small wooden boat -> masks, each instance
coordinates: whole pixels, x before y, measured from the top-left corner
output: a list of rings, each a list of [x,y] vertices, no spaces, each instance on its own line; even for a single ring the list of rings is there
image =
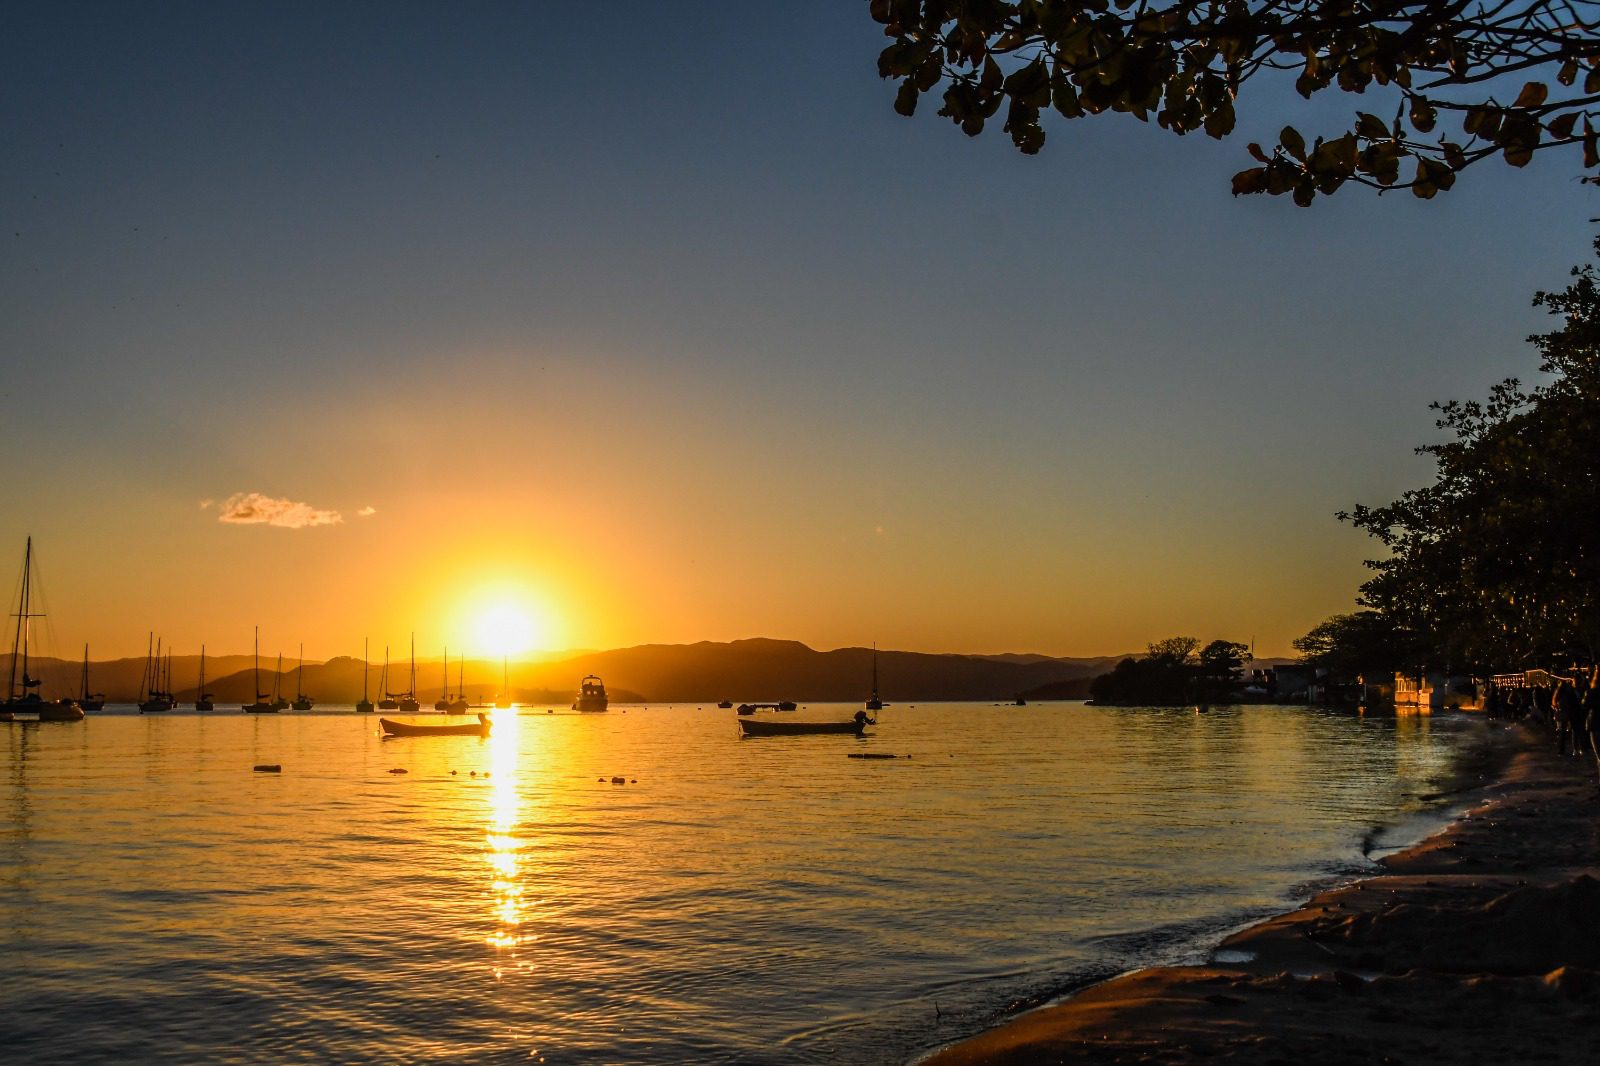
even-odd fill
[[[811,735],[844,735],[861,736],[867,724],[872,724],[872,720],[866,718],[842,722],[804,722],[763,720],[751,718],[740,718],[738,723],[743,737]]]
[[[424,725],[400,722],[384,718],[379,719],[380,725],[387,737],[417,736],[487,736],[492,726],[486,715],[479,714],[477,724]]]

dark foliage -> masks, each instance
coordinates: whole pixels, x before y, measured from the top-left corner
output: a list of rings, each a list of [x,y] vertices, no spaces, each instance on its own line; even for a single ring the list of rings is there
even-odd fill
[[[1236,106],[1246,85],[1259,78],[1308,98],[1328,90],[1372,96],[1345,131],[1311,139],[1286,126],[1271,149],[1249,145],[1257,164],[1233,177],[1234,194],[1289,194],[1302,206],[1351,182],[1380,189],[1407,188],[1424,199],[1450,188],[1461,170],[1493,155],[1521,168],[1539,151],[1567,146],[1581,153],[1585,170],[1600,169],[1594,106],[1600,102],[1600,44],[1592,0],[1175,0],[870,0],[871,14],[892,41],[879,57],[880,76],[900,81],[894,108],[912,116],[922,95],[943,87],[940,114],[974,137],[998,114],[1018,150],[1036,154],[1047,139],[1040,117],[1050,109],[1065,120],[1118,112],[1182,135],[1197,131],[1218,139],[1234,131]]]

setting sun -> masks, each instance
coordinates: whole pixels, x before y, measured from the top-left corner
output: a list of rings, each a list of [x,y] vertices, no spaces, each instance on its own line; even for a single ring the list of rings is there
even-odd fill
[[[518,605],[503,603],[485,609],[477,614],[474,629],[477,651],[481,654],[493,656],[507,656],[528,652],[548,636],[536,623],[528,610]]]

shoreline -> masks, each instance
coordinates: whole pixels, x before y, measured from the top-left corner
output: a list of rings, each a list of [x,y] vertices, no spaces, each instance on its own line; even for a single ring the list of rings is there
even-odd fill
[[[966,1066],[970,1064],[1239,1062],[1325,1063],[1596,1062],[1600,1055],[1600,898],[1600,813],[1592,757],[1557,757],[1548,733],[1526,726],[1489,723],[1503,733],[1459,771],[1465,810],[1444,828],[1404,849],[1375,860],[1384,872],[1319,893],[1298,908],[1237,931],[1215,947],[1207,964],[1145,968],[1082,988],[1056,1004],[1028,1011],[995,1028],[918,1058],[919,1066]]]

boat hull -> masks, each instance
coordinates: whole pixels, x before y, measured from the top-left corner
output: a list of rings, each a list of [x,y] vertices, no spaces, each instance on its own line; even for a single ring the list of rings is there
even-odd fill
[[[740,718],[738,722],[742,737],[817,735],[840,735],[861,736],[867,723],[854,721],[840,722],[782,722]]]
[[[584,713],[598,713],[607,711],[609,704],[608,698],[603,696],[579,696],[572,705],[572,709]]]
[[[375,710],[372,702],[367,700],[359,701],[355,706],[356,713],[371,713]]]
[[[485,715],[479,714],[477,723],[446,725],[424,725],[394,721],[386,718],[380,718],[380,725],[387,737],[421,736],[487,736],[492,726]]]

